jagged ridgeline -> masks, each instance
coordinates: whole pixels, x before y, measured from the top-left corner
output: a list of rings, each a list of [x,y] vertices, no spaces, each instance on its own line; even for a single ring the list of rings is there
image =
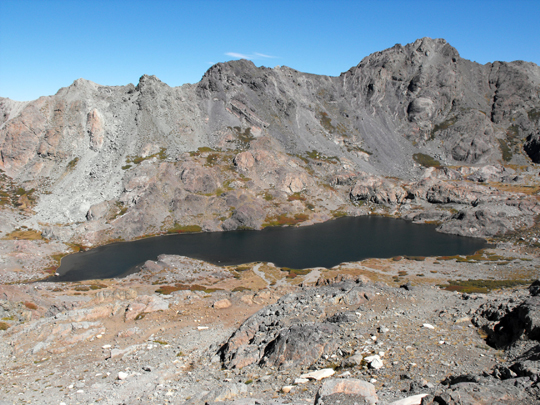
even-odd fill
[[[497,62],[481,65],[461,58],[456,50],[443,39],[423,38],[405,46],[398,45],[366,57],[356,66],[337,77],[306,74],[287,67],[257,68],[251,61],[241,60],[216,64],[207,71],[199,83],[172,88],[154,76],[142,76],[137,86],[102,86],[81,78],[55,95],[24,103],[0,98],[0,170],[27,190],[34,189],[36,219],[43,224],[85,222],[84,233],[88,243],[117,238],[129,238],[193,226],[206,230],[226,230],[328,218],[350,212],[358,200],[349,193],[358,172],[396,178],[396,182],[418,180],[428,166],[528,165],[540,161],[540,68],[528,62]],[[64,240],[84,231],[73,227],[44,230]]]

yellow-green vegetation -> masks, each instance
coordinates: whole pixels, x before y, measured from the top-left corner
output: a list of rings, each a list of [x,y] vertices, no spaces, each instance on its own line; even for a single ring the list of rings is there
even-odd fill
[[[528,116],[531,121],[536,121],[540,119],[540,109],[533,109],[529,111],[528,112]]]
[[[287,225],[290,226],[295,225],[299,223],[307,221],[309,219],[309,215],[301,213],[302,214],[296,214],[292,217],[287,216],[287,214],[281,214],[275,217],[266,217],[265,222],[262,226],[264,227],[273,226],[283,226]]]
[[[168,345],[169,343],[165,341],[159,340],[153,340],[154,343],[157,343],[161,345]]]
[[[250,291],[251,289],[247,287],[241,286],[239,286],[234,288],[233,287],[232,292],[237,292]]]
[[[219,154],[215,153],[210,153],[206,158],[206,162],[207,160],[206,166],[213,166],[219,162]]]
[[[267,192],[265,192],[263,196],[263,197],[266,201],[270,201],[274,199],[273,195]]]
[[[42,233],[38,231],[30,229],[17,229],[12,232],[4,237],[3,239],[6,240],[43,240]]]
[[[518,185],[502,183],[482,183],[485,185],[491,187],[495,187],[501,191],[517,193],[522,193],[528,195],[537,195],[540,191],[540,185]]]
[[[202,228],[198,225],[181,225],[175,222],[175,223],[172,227],[167,230],[168,233],[190,233],[201,232]]]
[[[345,146],[348,152],[352,152],[355,151],[365,153],[371,156],[373,153],[367,150],[366,150],[361,147],[356,145],[346,144]]]
[[[310,158],[314,160],[327,162],[328,163],[336,164],[340,162],[339,158],[335,156],[327,156],[323,154],[322,154],[316,150],[313,150],[309,152],[306,152],[306,155]]]
[[[405,259],[413,261],[425,261],[425,257],[423,256],[404,256]]]
[[[236,127],[228,127],[229,129],[234,131],[236,136],[238,140],[246,146],[250,142],[256,138],[251,134],[251,127],[245,128],[242,132],[242,128],[238,126],[234,126]]]
[[[453,280],[447,281],[448,285],[438,285],[443,289],[451,291],[457,291],[467,293],[486,293],[496,289],[511,288],[519,286],[531,284],[533,280],[488,280],[480,279],[476,280],[471,279],[467,280]]]
[[[440,162],[428,155],[421,153],[417,153],[413,155],[413,159],[419,164],[425,167],[436,167],[440,166]]]
[[[121,167],[123,171],[124,170],[127,170],[133,166],[131,164],[127,164],[127,165]]]
[[[339,123],[335,126],[332,124],[331,119],[326,112],[319,111],[317,115],[317,119],[318,118],[321,125],[327,132],[332,134],[335,133],[339,133],[339,134],[344,136],[348,136],[346,128],[343,124]]]
[[[126,207],[122,202],[117,201],[115,204],[117,210],[116,212],[111,219],[111,221],[113,221],[119,217],[120,217],[126,213],[128,209],[127,205]]]
[[[161,160],[163,160],[167,158],[166,152],[167,148],[161,148],[159,152],[155,153],[155,154],[144,157],[140,156],[128,156],[126,159],[126,163],[130,163],[139,164],[146,160],[156,157]]]
[[[69,162],[67,166],[67,170],[71,171],[72,170],[75,168],[79,161],[79,157],[75,157],[74,159]]]
[[[183,290],[198,291],[202,291],[207,293],[211,293],[222,289],[217,288],[210,288],[203,286],[195,284],[191,285],[181,284],[176,284],[173,286],[169,285],[165,285],[158,288],[155,292],[160,294],[167,295],[171,294],[173,292]]]
[[[436,258],[436,260],[441,261],[456,260],[456,262],[463,263],[494,262],[500,262],[496,264],[506,263],[507,264],[512,261],[518,259],[514,257],[506,257],[487,252],[482,250],[473,255],[462,256],[458,255],[448,256],[441,256]]]
[[[33,194],[35,189],[26,190],[25,188],[15,183],[0,170],[0,206],[12,206],[21,209],[31,208],[35,204],[36,198]]]
[[[8,323],[4,322],[0,322],[0,331],[7,331],[5,330],[9,329],[10,325]]]
[[[331,212],[331,213],[334,218],[339,218],[348,216],[347,215],[347,213],[343,211],[339,210],[335,210]]]
[[[286,277],[290,279],[295,278],[298,276],[305,275],[309,274],[311,271],[311,269],[295,269],[284,267],[282,267],[281,270],[288,273]]]
[[[298,192],[297,192],[288,196],[288,201],[305,201],[306,199],[306,197],[300,193]]]
[[[506,141],[502,139],[498,139],[499,144],[499,148],[500,148],[503,160],[507,162],[512,160],[513,155],[512,150]]]
[[[442,130],[448,129],[450,127],[454,125],[457,121],[457,115],[453,117],[448,119],[434,126],[431,133],[431,139],[434,139],[436,133]]]

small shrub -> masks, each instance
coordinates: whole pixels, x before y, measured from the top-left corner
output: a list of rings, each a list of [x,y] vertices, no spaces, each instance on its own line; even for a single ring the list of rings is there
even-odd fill
[[[0,331],[7,331],[5,330],[9,329],[10,325],[8,323],[4,322],[0,322]]]

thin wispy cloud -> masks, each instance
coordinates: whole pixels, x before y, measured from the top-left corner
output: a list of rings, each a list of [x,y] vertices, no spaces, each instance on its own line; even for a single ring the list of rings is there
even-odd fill
[[[250,55],[246,54],[239,53],[233,52],[226,52],[225,55],[236,58],[238,58],[250,60],[266,58],[277,58],[277,57],[256,52]]]
[[[224,54],[228,56],[230,56],[236,58],[249,59],[253,59],[253,56],[251,56],[239,53],[232,52],[228,52]]]
[[[254,53],[256,56],[264,58],[278,58],[275,56],[273,56],[260,53]]]

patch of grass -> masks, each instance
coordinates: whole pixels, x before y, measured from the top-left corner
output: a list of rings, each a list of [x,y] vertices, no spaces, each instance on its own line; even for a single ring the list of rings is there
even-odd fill
[[[181,225],[177,223],[175,223],[172,227],[167,230],[167,233],[191,233],[202,232],[202,228],[198,225]]]
[[[534,121],[538,121],[540,118],[540,109],[533,109],[529,111],[527,113],[530,120],[536,122]]]
[[[266,201],[272,201],[274,199],[273,195],[267,192],[266,191],[263,197]]]
[[[476,280],[471,279],[467,280],[452,280],[448,281],[448,285],[439,285],[440,288],[450,291],[457,291],[467,293],[486,293],[496,289],[511,288],[519,286],[531,284],[534,280],[490,280],[480,279]]]
[[[327,156],[323,154],[322,154],[316,150],[313,150],[309,152],[306,152],[306,155],[310,158],[314,160],[323,161],[329,163],[336,164],[340,162],[339,158],[335,156]]]
[[[292,279],[298,277],[296,276],[306,275],[310,273],[312,271],[309,269],[293,269],[285,267],[282,267],[281,270],[287,272],[286,278]]]
[[[512,160],[513,155],[512,151],[511,149],[506,141],[502,139],[498,139],[499,144],[499,148],[500,148],[503,160],[507,162]]]
[[[79,157],[75,157],[74,159],[69,162],[67,166],[67,170],[71,171],[72,170],[75,168],[79,161]]]
[[[298,192],[297,192],[288,196],[288,201],[305,201],[306,199],[306,197],[300,193]]]
[[[452,126],[457,122],[457,115],[453,117],[448,119],[434,126],[434,127],[431,132],[431,139],[434,139],[436,133],[443,130],[447,129]]]
[[[421,153],[417,153],[413,155],[413,159],[419,164],[425,167],[437,167],[441,166],[440,162],[428,155]]]
[[[247,287],[241,286],[239,286],[232,289],[232,292],[236,292],[251,291],[251,289]]]
[[[216,153],[210,153],[206,158],[206,166],[213,166],[219,162],[219,155]]]
[[[128,209],[127,205],[126,207],[122,202],[117,201],[115,204],[117,211],[113,216],[111,219],[111,221],[113,221],[119,217],[123,216],[127,211]]]
[[[198,148],[198,152],[202,153],[209,152],[217,152],[217,150],[210,147],[206,147],[207,146],[203,147],[200,147]]]
[[[331,213],[334,218],[339,218],[348,216],[347,215],[347,213],[343,211],[339,210],[335,210],[331,212]]]
[[[156,157],[160,160],[165,160],[167,157],[166,152],[167,148],[161,148],[160,151],[154,154],[145,157],[139,156],[128,156],[126,159],[126,163],[130,163],[139,164],[146,160],[152,159],[152,158]]]
[[[121,167],[123,171],[124,170],[127,170],[133,166],[131,164],[127,164],[127,165]]]
[[[256,138],[251,134],[251,128],[249,127],[242,130],[242,128],[238,126],[232,127],[228,126],[230,127],[227,127],[229,130],[234,131],[235,135],[239,141],[243,144],[244,147],[248,146],[249,142],[250,142]]]
[[[176,284],[178,285],[172,286],[168,285],[162,286],[155,291],[156,293],[164,295],[168,295],[172,293],[173,292],[183,290],[189,290],[189,286],[180,284]]]
[[[0,331],[7,331],[5,330],[9,329],[10,325],[8,323],[4,322],[0,322]]]
[[[20,230],[20,229],[14,231],[7,235],[2,239],[7,240],[41,240],[43,239],[42,234],[40,231],[30,230],[32,229],[26,230]]]
[[[306,214],[296,214],[292,217],[287,216],[287,214],[282,214],[276,217],[268,217],[264,220],[267,221],[262,225],[263,227],[274,226],[292,226],[305,221],[309,219],[309,216]]]
[[[416,261],[425,261],[425,257],[423,256],[404,256],[407,260]]]
[[[157,343],[161,345],[168,345],[169,343],[165,341],[159,340],[153,340],[154,343]]]

